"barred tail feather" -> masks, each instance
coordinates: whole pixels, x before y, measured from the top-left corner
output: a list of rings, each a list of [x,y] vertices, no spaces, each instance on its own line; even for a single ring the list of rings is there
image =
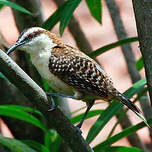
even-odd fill
[[[138,107],[135,105],[134,104],[132,101],[120,93],[118,93],[117,96],[118,99],[125,105],[135,113],[136,113],[136,115],[140,117],[149,128],[151,128],[151,127],[148,123],[144,116],[142,114]]]

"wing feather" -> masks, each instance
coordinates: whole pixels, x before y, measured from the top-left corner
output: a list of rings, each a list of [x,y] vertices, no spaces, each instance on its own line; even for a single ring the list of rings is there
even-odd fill
[[[67,46],[63,47],[63,45],[61,49],[61,47],[54,47],[51,53],[51,56],[49,62],[49,66],[50,72],[51,72],[63,81],[74,88],[86,93],[95,95],[97,96],[106,97],[108,96],[108,92],[107,85],[112,84],[110,80],[105,73],[97,63],[93,60],[78,50],[75,50],[74,48]]]

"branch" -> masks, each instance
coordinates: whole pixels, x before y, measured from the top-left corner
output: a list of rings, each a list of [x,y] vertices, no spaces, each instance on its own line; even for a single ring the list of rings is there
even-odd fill
[[[41,143],[43,142],[42,140],[43,134],[42,130],[41,130],[37,127],[28,123],[24,122],[20,120],[15,119],[8,117],[3,117],[2,115],[2,118],[9,128],[15,138],[20,139],[27,139],[35,140]],[[0,105],[7,104],[17,104],[26,106],[33,107],[32,103],[12,84],[6,80],[0,78],[0,94],[1,92],[0,99]],[[0,32],[0,50],[1,48],[4,52],[8,49],[8,45],[7,43],[1,34]],[[22,124],[22,128],[17,127],[20,126],[21,126]],[[24,132],[22,131],[24,128]],[[33,133],[31,136],[31,132]],[[22,103],[21,101],[22,98]]]
[[[142,54],[145,70],[145,72],[147,80],[147,84],[150,97],[151,103],[152,106],[152,46],[152,25],[151,27],[152,19],[152,2],[149,0],[143,0],[145,1],[137,0],[132,0],[133,4],[134,11],[135,15],[137,29],[139,41],[141,54]],[[145,107],[145,108],[147,112],[147,116],[148,118],[152,118],[152,108],[150,109]],[[150,130],[151,135],[152,137],[152,130]]]
[[[119,8],[118,8],[116,3],[115,0],[105,0],[111,16],[115,31],[118,38],[120,40],[128,37],[128,36],[125,30],[122,20],[121,20]],[[130,44],[125,44],[127,45],[122,45],[121,48],[122,51],[127,65],[127,70],[128,68],[129,75],[132,81],[132,83],[134,83],[141,79],[140,75],[136,68],[136,63],[134,55],[131,47]],[[145,149],[147,148],[142,144],[140,139],[138,135],[136,134],[133,135],[128,137],[129,142],[134,146]],[[123,129],[128,127],[132,125],[132,124],[127,115],[126,115],[124,119],[127,121],[120,122],[121,125]],[[146,117],[147,115],[147,114],[145,110],[145,107],[147,107],[148,101],[148,99],[143,105],[142,99],[141,97],[140,103],[143,111]],[[149,109],[150,109],[150,105],[148,108]],[[119,117],[118,114],[117,117]]]
[[[152,2],[149,0],[143,0],[145,1],[137,0],[133,0],[133,6],[135,15],[137,30],[139,39],[140,49],[141,52],[143,57],[144,64],[146,75],[148,88],[150,96],[151,102],[152,104],[152,46],[152,29],[151,25],[152,21]]]
[[[47,120],[48,127],[49,126],[53,126],[61,136],[64,140],[70,147],[73,151],[74,152],[94,152],[79,133],[78,131],[70,122],[58,108],[52,111],[48,111],[50,107],[50,102],[47,97],[45,93],[29,76],[14,62],[2,51],[0,49],[0,70],[9,80],[12,83],[30,100],[33,104],[37,106],[37,107],[43,114]]]

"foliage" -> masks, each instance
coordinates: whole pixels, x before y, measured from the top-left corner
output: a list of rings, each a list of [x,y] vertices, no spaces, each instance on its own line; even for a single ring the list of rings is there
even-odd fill
[[[10,6],[12,8],[27,14],[31,15],[33,14],[24,8],[14,3],[10,2],[6,0],[0,0],[0,8],[1,8],[5,5],[6,6]]]
[[[17,119],[22,120],[35,126],[40,128],[44,133],[44,144],[41,144],[33,140],[22,140],[12,139],[0,136],[0,143],[15,152],[29,151],[34,152],[34,151],[47,152],[57,152],[60,146],[61,142],[61,138],[56,131],[51,129],[45,124],[45,118],[40,111],[30,108],[21,106],[13,105],[0,105],[0,115],[3,116],[13,117]],[[120,109],[124,106],[118,102],[112,102],[106,109],[89,111],[86,120],[95,116],[99,116],[98,118],[89,131],[86,139],[89,143],[93,141],[98,134],[102,130],[112,117],[113,117],[118,113],[120,113]],[[50,30],[60,21],[60,34],[62,35],[72,16],[75,10],[78,6],[82,0],[68,0],[61,5],[43,24],[42,27],[46,29]],[[125,151],[130,152],[143,152],[137,148],[133,147],[115,147],[111,145],[119,140],[132,134],[142,128],[146,126],[143,122],[138,124],[130,127],[113,136],[109,137],[104,141],[100,143],[93,148],[95,152],[99,152],[100,151],[105,150],[109,152],[121,152]],[[138,41],[138,37],[132,37],[112,43],[100,48],[89,55],[93,58],[105,52],[110,50],[115,47],[136,41]],[[86,3],[89,9],[92,16],[101,24],[102,20],[102,15],[101,13],[102,9],[102,5],[101,0],[96,0],[94,1],[90,0],[86,0]],[[138,93],[138,100],[141,96],[139,95],[144,91],[144,87],[146,84],[146,79],[142,79],[136,83],[129,89],[124,94],[129,98]],[[0,4],[9,6],[20,11],[31,15],[31,13],[25,9],[14,3],[4,0],[0,0]],[[71,118],[71,122],[74,124],[80,121],[83,114],[82,112],[80,115],[77,115]],[[143,66],[142,57],[137,62],[136,66],[139,71]],[[50,88],[46,81],[43,79],[44,86],[48,91]],[[5,79],[5,81],[9,81],[2,75],[4,74],[0,73],[0,78]],[[115,130],[115,125],[114,125],[111,130]],[[152,120],[149,120],[149,124],[152,124]],[[38,118],[34,115],[39,115],[39,118]],[[126,114],[124,112],[123,116]]]

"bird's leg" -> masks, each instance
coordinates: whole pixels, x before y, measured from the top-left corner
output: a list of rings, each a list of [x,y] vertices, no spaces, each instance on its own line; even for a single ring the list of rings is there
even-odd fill
[[[74,98],[74,96],[67,95],[58,93],[53,93],[45,92],[47,96],[55,97],[59,97],[70,98]]]
[[[46,92],[47,97],[48,96],[51,96],[52,103],[50,111],[53,109],[54,109],[55,105],[53,97],[59,97],[70,98],[74,98],[72,99],[76,98],[73,96],[62,94],[56,93],[52,93]],[[85,112],[81,120],[78,125],[75,126],[80,129],[89,111],[93,105],[94,104],[94,100],[90,102],[89,103]]]
[[[85,118],[87,115],[89,111],[93,105],[95,101],[93,99],[93,101],[89,103],[87,108],[81,120],[77,126],[76,124],[76,127],[81,128],[82,125],[85,119]]]
[[[56,106],[54,101],[54,97],[60,97],[69,98],[73,98],[74,100],[74,96],[66,95],[65,94],[53,93],[45,92],[47,96],[50,96],[51,98],[51,106],[49,110],[50,111],[54,110]]]

